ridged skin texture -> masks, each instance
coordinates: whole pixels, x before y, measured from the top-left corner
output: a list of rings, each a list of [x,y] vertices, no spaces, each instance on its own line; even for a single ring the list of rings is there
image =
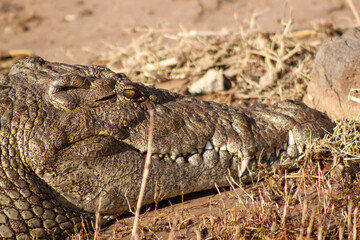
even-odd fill
[[[38,57],[32,57],[20,61],[14,65],[8,76],[0,75],[1,149],[0,182],[0,237],[12,239],[47,238],[64,238],[81,223],[81,218],[92,218],[102,198],[101,212],[103,223],[129,210],[127,200],[134,206],[137,199],[147,147],[149,127],[149,108],[155,112],[152,164],[144,201],[144,204],[178,195],[213,188],[215,183],[219,186],[228,185],[227,176],[246,182],[256,175],[259,163],[269,169],[285,159],[296,159],[306,142],[332,131],[333,124],[325,115],[298,102],[283,101],[271,106],[259,104],[248,108],[234,108],[224,105],[149,87],[129,80],[124,74],[117,74],[105,68],[96,66],[87,67],[48,62]]]

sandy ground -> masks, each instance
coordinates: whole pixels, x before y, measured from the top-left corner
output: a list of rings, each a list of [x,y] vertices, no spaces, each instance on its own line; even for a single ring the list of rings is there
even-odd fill
[[[240,25],[257,24],[266,32],[278,31],[282,29],[281,20],[288,20],[290,16],[294,19],[294,29],[301,29],[331,23],[336,27],[345,26],[349,27],[355,23],[353,14],[345,0],[254,0],[250,1],[246,0],[138,0],[107,0],[103,1],[91,0],[53,0],[49,1],[29,0],[0,0],[0,51],[5,52],[13,50],[27,50],[48,60],[70,63],[88,64],[97,56],[109,51],[115,46],[124,46],[141,33],[143,28],[169,28],[176,29],[217,30],[225,28],[232,30],[237,29]],[[359,10],[360,1],[356,0],[355,5]]]

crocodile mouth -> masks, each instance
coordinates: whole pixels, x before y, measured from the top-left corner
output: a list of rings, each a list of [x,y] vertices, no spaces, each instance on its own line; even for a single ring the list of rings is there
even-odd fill
[[[152,159],[155,160],[164,161],[169,163],[184,164],[189,164],[196,167],[204,165],[210,168],[220,163],[223,168],[228,168],[232,170],[237,170],[239,178],[251,172],[257,172],[259,165],[266,169],[274,168],[280,165],[294,164],[294,160],[299,159],[303,153],[303,146],[296,143],[293,132],[290,130],[282,143],[275,147],[270,151],[263,150],[255,154],[254,156],[246,158],[242,156],[241,151],[237,153],[231,153],[226,146],[215,146],[209,139],[203,148],[197,148],[187,154],[174,154],[152,153]]]
[[[183,165],[188,164],[193,167],[200,167],[202,166],[210,168],[220,164],[222,168],[233,170],[238,172],[239,178],[250,173],[257,173],[259,166],[266,169],[276,168],[279,165],[290,164],[294,164],[293,160],[298,159],[303,152],[303,146],[296,143],[293,132],[290,130],[282,143],[275,147],[270,151],[263,150],[258,152],[253,156],[246,158],[242,156],[241,151],[234,153],[230,152],[226,146],[215,146],[209,139],[203,148],[196,148],[192,151],[186,154],[158,153],[152,153],[152,160],[166,163]],[[112,137],[103,135],[90,137],[74,143],[62,150],[60,154],[62,158],[70,155],[72,156],[76,155],[85,159],[100,159],[108,156],[120,154],[123,152],[130,151],[140,154],[145,158],[146,152],[142,152],[134,147]]]

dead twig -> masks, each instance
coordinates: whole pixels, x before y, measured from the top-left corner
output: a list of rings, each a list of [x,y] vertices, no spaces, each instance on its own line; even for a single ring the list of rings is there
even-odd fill
[[[143,175],[140,189],[136,208],[135,215],[132,232],[131,235],[131,240],[136,239],[138,239],[137,232],[139,219],[140,211],[145,192],[146,185],[149,174],[149,171],[151,162],[152,148],[153,141],[154,121],[154,110],[150,109],[149,112],[150,116],[150,120],[149,135],[148,140],[147,153],[144,166]]]

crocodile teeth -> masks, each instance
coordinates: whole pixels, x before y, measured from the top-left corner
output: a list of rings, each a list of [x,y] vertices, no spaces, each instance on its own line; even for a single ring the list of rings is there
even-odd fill
[[[213,147],[210,141],[209,140],[206,144],[205,149],[208,150],[212,150],[213,148]]]
[[[184,164],[186,162],[184,157],[179,157],[176,159],[176,163],[179,164]]]
[[[220,146],[220,150],[226,151],[227,150],[226,146],[222,146],[221,148]]]
[[[290,129],[289,134],[289,145],[294,145],[295,143],[295,141],[294,136],[292,131]]]
[[[217,151],[221,150],[220,149],[220,147],[216,146],[213,148]]]
[[[297,145],[299,154],[303,153],[303,147],[299,145],[298,146]]]
[[[276,157],[279,157],[281,149],[280,148],[276,148]]]
[[[246,169],[250,161],[250,159],[242,159],[241,161],[241,165],[238,170],[239,179],[241,176],[242,176]]]
[[[282,149],[285,150],[286,150],[288,146],[287,142],[286,142],[284,143],[283,144]]]
[[[173,160],[176,160],[177,156],[173,154],[169,157]]]
[[[159,158],[163,158],[165,156],[162,154],[158,154]]]

